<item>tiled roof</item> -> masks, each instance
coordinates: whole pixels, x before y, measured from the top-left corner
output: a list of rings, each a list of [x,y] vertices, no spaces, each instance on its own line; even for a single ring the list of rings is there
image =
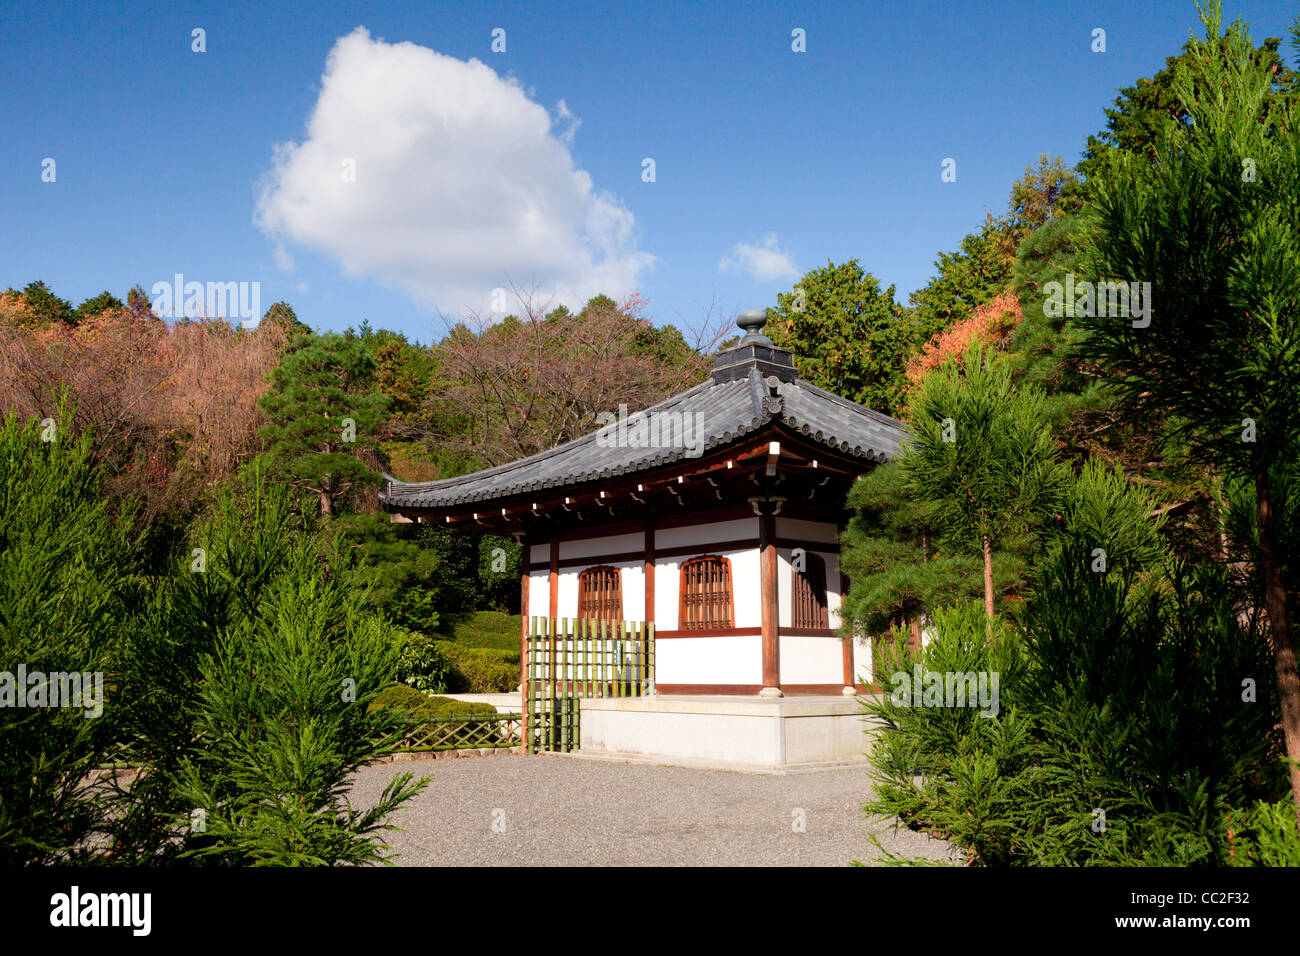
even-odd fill
[[[754,358],[753,331],[730,353],[735,359],[719,357],[713,378],[645,410],[646,419],[677,413],[702,426],[691,448],[678,447],[636,448],[601,440],[602,430],[608,437],[614,425],[538,454],[464,476],[420,483],[405,483],[392,478],[380,498],[388,507],[441,508],[464,505],[642,472],[694,457],[757,432],[774,422],[784,424],[814,442],[870,462],[882,462],[896,457],[907,434],[905,426],[891,417],[846,400],[796,378],[791,364],[790,375],[762,375],[772,363]]]

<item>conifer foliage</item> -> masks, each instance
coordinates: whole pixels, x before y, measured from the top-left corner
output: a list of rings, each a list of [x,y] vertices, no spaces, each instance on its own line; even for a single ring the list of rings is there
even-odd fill
[[[367,347],[357,338],[331,334],[300,337],[272,374],[272,387],[260,404],[271,421],[261,433],[270,446],[268,452],[275,476],[318,494],[320,515],[328,517],[336,514],[338,500],[349,491],[378,483],[378,475],[357,453],[373,441],[374,430],[382,420],[391,401],[373,388],[375,363]]]
[[[160,766],[183,832],[182,855],[234,864],[319,865],[374,862],[383,857],[375,836],[387,815],[424,788],[410,773],[395,777],[376,804],[363,812],[351,808],[346,797],[349,776],[364,763],[391,750],[399,739],[381,711],[368,706],[397,675],[400,646],[391,624],[369,610],[354,558],[339,547],[338,534],[317,528],[298,512],[286,487],[269,481],[262,467],[246,472],[242,488],[222,495],[210,521],[196,531],[194,557],[179,572],[167,601],[166,632],[152,631],[145,642],[165,655],[168,647],[198,657],[185,668],[171,668],[172,675],[197,671],[198,679],[176,684],[138,673],[142,691],[152,686],[153,700],[183,716],[170,724],[178,740],[152,735],[151,764]],[[140,731],[167,726],[154,708],[141,715]]]
[[[132,544],[95,482],[90,437],[71,432],[71,412],[65,408],[57,420],[24,422],[12,413],[0,423],[0,676],[0,857],[0,864],[49,864],[86,860],[91,854],[85,842],[98,824],[102,805],[86,776],[115,752],[120,725],[112,681],[117,647],[127,634],[132,573],[138,562]],[[53,706],[59,673],[100,676],[100,699]]]
[[[1099,279],[1150,283],[1153,312],[1147,321],[1098,312],[1081,320],[1088,333],[1081,349],[1116,383],[1132,415],[1168,420],[1195,456],[1255,485],[1258,568],[1271,636],[1297,818],[1300,822],[1300,689],[1284,570],[1295,557],[1281,551],[1275,515],[1277,465],[1300,455],[1296,426],[1300,411],[1300,110],[1294,98],[1273,97],[1274,76],[1261,62],[1241,22],[1232,23],[1221,38],[1220,6],[1211,3],[1203,14],[1205,38],[1189,43],[1190,60],[1172,84],[1189,122],[1163,124],[1153,159],[1111,153],[1097,176],[1094,205],[1089,213],[1091,263]]]
[[[1012,537],[1027,531],[1055,492],[1059,476],[1044,397],[1033,389],[1015,389],[1006,370],[997,367],[995,354],[976,347],[968,351],[960,364],[951,360],[926,379],[908,406],[913,435],[901,461],[908,488],[915,495],[931,504],[948,540],[983,559],[985,609],[989,620],[995,615],[993,552]]]

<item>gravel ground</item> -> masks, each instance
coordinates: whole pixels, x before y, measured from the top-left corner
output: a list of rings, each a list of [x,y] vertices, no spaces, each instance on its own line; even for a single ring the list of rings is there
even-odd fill
[[[958,859],[947,844],[907,830],[867,822],[860,808],[870,790],[864,767],[781,775],[753,774],[551,756],[500,755],[488,757],[373,765],[358,773],[351,796],[355,806],[370,806],[394,775],[406,771],[435,777],[422,794],[389,820],[405,830],[386,833],[398,865],[421,866],[622,866],[843,866],[855,859],[867,863],[880,856],[867,834],[874,832],[889,851],[908,857]],[[803,833],[795,830],[802,817]]]

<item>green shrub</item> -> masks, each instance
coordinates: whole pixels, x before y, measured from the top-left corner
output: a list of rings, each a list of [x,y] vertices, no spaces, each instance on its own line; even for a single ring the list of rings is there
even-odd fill
[[[372,711],[385,709],[406,718],[417,720],[435,717],[484,715],[488,716],[498,714],[497,709],[489,703],[464,701],[442,696],[431,696],[404,684],[394,683],[385,687],[370,705]]]
[[[983,865],[1226,865],[1232,848],[1224,836],[1224,815],[1285,793],[1267,642],[1260,628],[1240,625],[1220,570],[1170,566],[1158,575],[1091,573],[1091,548],[1065,546],[1050,558],[1022,629],[999,631],[990,647],[981,646],[982,621],[977,605],[935,612],[935,636],[921,654],[924,667],[938,671],[1006,668],[1000,684],[1000,715],[990,720],[953,708],[900,706],[886,693],[867,710],[886,721],[872,755],[876,787],[867,809],[951,839]],[[1258,858],[1283,858],[1287,843],[1258,815]],[[1242,692],[1245,679],[1253,680],[1257,700]]]
[[[369,811],[354,810],[346,799],[348,779],[356,769],[399,746],[402,727],[390,714],[368,706],[397,673],[400,637],[384,617],[370,613],[353,551],[303,520],[285,486],[270,483],[259,467],[245,472],[242,489],[222,493],[212,518],[197,530],[193,543],[206,553],[206,569],[199,574],[187,563],[174,574],[137,642],[140,658],[174,662],[162,673],[135,672],[132,681],[145,694],[137,722],[143,736],[164,706],[174,708],[177,718],[142,737],[139,750],[153,769],[144,779],[155,788],[155,820],[167,823],[180,839],[180,857],[229,865],[305,865],[362,864],[384,860],[379,834],[388,815],[419,792],[428,781],[398,774]]]
[[[435,639],[419,632],[403,630],[398,659],[397,679],[404,684],[419,691],[445,692],[452,665],[445,654],[438,646]]]
[[[1273,803],[1260,801],[1250,810],[1236,810],[1229,814],[1225,831],[1225,839],[1229,845],[1228,862],[1235,866],[1300,867],[1300,838],[1297,834],[1294,803],[1287,799]]]
[[[451,667],[446,688],[448,693],[505,693],[515,691],[520,684],[520,655],[518,651],[505,651],[486,648],[471,648],[450,642],[438,641],[435,646],[449,659]]]
[[[520,615],[488,610],[445,615],[437,631],[438,637],[467,647],[489,648],[517,653],[520,649],[521,621]]]

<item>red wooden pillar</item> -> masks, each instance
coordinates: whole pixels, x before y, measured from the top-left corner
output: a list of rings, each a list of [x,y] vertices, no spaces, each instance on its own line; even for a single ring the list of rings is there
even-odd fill
[[[526,535],[520,535],[519,540],[522,548],[521,565],[521,587],[520,598],[521,620],[521,677],[520,682],[522,725],[522,740],[527,741],[528,726],[527,719],[528,712],[529,654],[528,640],[530,627],[529,616],[531,544]]]
[[[762,504],[760,518],[760,582],[762,650],[762,689],[759,696],[772,697],[783,696],[780,686],[778,576],[775,524],[775,502],[769,501]]]
[[[553,619],[558,618],[559,538],[553,534],[550,541],[549,603],[549,616]]]
[[[646,517],[644,544],[644,622],[649,623],[655,621],[655,516],[651,514]]]

